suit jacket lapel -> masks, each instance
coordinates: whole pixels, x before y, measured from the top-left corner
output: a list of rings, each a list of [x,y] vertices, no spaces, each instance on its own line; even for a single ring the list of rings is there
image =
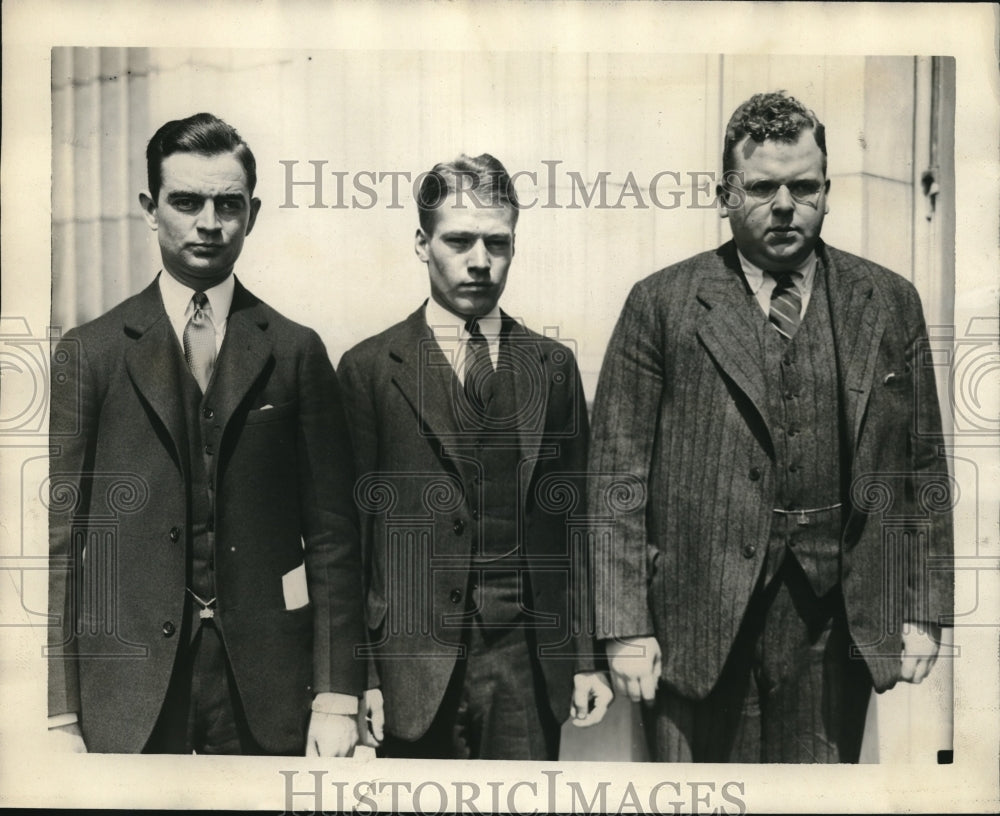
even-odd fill
[[[864,268],[841,255],[839,263],[835,265],[823,244],[818,247],[819,260],[824,265],[842,399],[852,453],[857,449],[860,427],[870,395],[879,345],[885,328],[882,311],[872,280]]]
[[[187,473],[188,451],[186,427],[181,400],[182,388],[178,361],[183,364],[178,340],[164,309],[160,295],[157,278],[131,304],[125,315],[125,333],[135,339],[135,343],[128,348],[125,355],[126,369],[135,387],[166,429],[172,443],[174,457],[183,473]]]
[[[769,430],[765,385],[766,381],[759,357],[751,351],[760,347],[758,328],[752,320],[756,316],[748,307],[748,295],[733,243],[729,242],[719,250],[720,264],[706,270],[697,291],[697,299],[707,307],[700,319],[697,332],[705,346],[724,372],[745,394],[755,407]]]
[[[237,279],[223,343],[208,388],[208,394],[217,422],[222,428],[223,436],[233,414],[272,359],[272,348],[270,339],[265,330],[268,325],[268,318],[258,299],[245,289]]]
[[[521,471],[518,475],[519,481],[520,507],[526,507],[527,497],[544,435],[551,375],[547,367],[547,361],[539,343],[529,335],[525,328],[507,314],[502,312],[503,325],[502,338],[508,345],[507,354],[512,366],[513,389],[517,408],[516,416],[521,458]]]

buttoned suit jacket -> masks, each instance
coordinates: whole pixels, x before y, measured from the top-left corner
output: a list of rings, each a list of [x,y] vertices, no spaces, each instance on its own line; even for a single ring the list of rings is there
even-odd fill
[[[607,510],[593,550],[598,637],[656,636],[662,647],[662,680],[684,696],[700,700],[711,690],[729,653],[764,563],[775,502],[775,454],[760,359],[757,320],[763,320],[742,276],[733,241],[714,251],[699,254],[636,283],[627,299],[607,351],[595,399],[590,466],[590,505]],[[951,482],[947,472],[934,374],[920,302],[914,286],[888,269],[820,243],[817,250],[827,286],[839,395],[843,516],[841,583],[850,633],[880,692],[899,680],[902,621],[946,623],[952,612]]]
[[[481,521],[477,516],[479,466],[474,447],[474,421],[457,410],[457,377],[427,326],[423,306],[406,319],[346,352],[338,367],[355,445],[366,576],[366,614],[371,637],[372,683],[382,688],[388,732],[411,741],[426,732],[438,709],[461,650],[461,627],[472,621],[465,609],[473,536]],[[573,354],[564,345],[530,331],[503,314],[514,367],[514,388],[519,409],[517,432],[505,431],[502,439],[520,449],[518,535],[530,572],[529,622],[537,642],[551,710],[560,722],[567,717],[573,672],[592,666],[592,622],[586,584],[586,548],[572,527],[581,532],[585,503],[583,474],[588,433],[586,407]]]
[[[155,283],[97,319],[67,333],[53,355],[50,437],[52,448],[50,487],[50,715],[77,711],[88,750],[100,752],[142,751],[162,706],[178,648],[186,598],[186,551],[191,533],[191,466],[180,377],[190,376]],[[303,751],[312,693],[326,691],[361,694],[365,667],[353,660],[353,647],[364,639],[357,519],[352,499],[353,467],[338,383],[322,343],[313,331],[295,324],[252,295],[237,280],[224,340],[202,408],[213,449],[210,477],[214,490],[216,624],[222,634],[251,733],[265,750],[276,753]],[[286,599],[283,578],[304,563],[309,603]]]

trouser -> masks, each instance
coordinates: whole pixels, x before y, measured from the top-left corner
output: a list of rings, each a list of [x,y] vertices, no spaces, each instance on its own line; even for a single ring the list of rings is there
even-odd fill
[[[264,754],[263,750],[251,734],[219,631],[212,620],[199,620],[196,616],[194,625],[199,627],[193,639],[183,636],[164,703],[151,736],[144,749],[143,753]]]
[[[467,656],[457,660],[441,705],[427,732],[415,741],[402,740],[387,732],[381,751],[387,757],[454,759],[554,760],[558,755],[560,727],[551,711],[532,631],[519,622],[502,629],[485,629],[477,619],[470,622],[462,632]]]
[[[762,581],[753,595],[734,645],[716,685],[704,700],[689,700],[660,685],[654,706],[644,710],[643,722],[652,756],[661,761],[696,762],[823,762],[858,762],[872,680],[864,660],[850,655],[852,645],[839,584],[821,598],[816,597],[796,560],[787,556],[770,584]]]

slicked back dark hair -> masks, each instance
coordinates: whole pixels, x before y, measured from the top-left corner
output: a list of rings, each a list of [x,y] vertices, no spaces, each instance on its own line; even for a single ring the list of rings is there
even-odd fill
[[[212,114],[203,112],[180,120],[172,120],[161,126],[149,141],[146,152],[148,188],[156,203],[162,182],[162,160],[175,153],[186,152],[209,156],[232,152],[236,154],[246,173],[248,190],[252,197],[256,182],[256,163],[252,152],[247,144],[233,127]]]
[[[756,142],[761,143],[768,139],[791,143],[796,141],[803,130],[811,130],[817,144],[823,155],[823,172],[826,173],[827,155],[824,126],[813,112],[793,97],[782,91],[755,94],[736,109],[732,115],[727,126],[723,152],[723,173],[735,170],[734,149],[747,135]]]
[[[419,188],[417,199],[420,227],[428,236],[433,233],[437,210],[448,197],[460,189],[464,206],[494,207],[504,205],[512,207],[514,226],[519,212],[519,204],[514,186],[504,165],[492,155],[484,153],[473,158],[461,153],[454,161],[436,164],[425,176]]]

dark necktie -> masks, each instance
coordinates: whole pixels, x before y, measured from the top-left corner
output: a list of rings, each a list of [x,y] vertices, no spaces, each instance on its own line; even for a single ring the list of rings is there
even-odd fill
[[[484,413],[492,397],[492,383],[494,370],[487,342],[478,325],[478,321],[474,317],[465,324],[470,336],[467,345],[464,372],[464,389],[467,398],[476,410]]]
[[[184,330],[183,343],[185,359],[202,392],[206,391],[213,370],[216,354],[215,328],[212,321],[210,305],[205,292],[196,292],[192,298],[194,310]]]
[[[796,278],[800,277],[799,273],[789,272],[768,272],[777,281],[772,293],[768,318],[770,322],[779,333],[786,339],[791,339],[797,330],[801,319],[802,298],[796,283]]]

